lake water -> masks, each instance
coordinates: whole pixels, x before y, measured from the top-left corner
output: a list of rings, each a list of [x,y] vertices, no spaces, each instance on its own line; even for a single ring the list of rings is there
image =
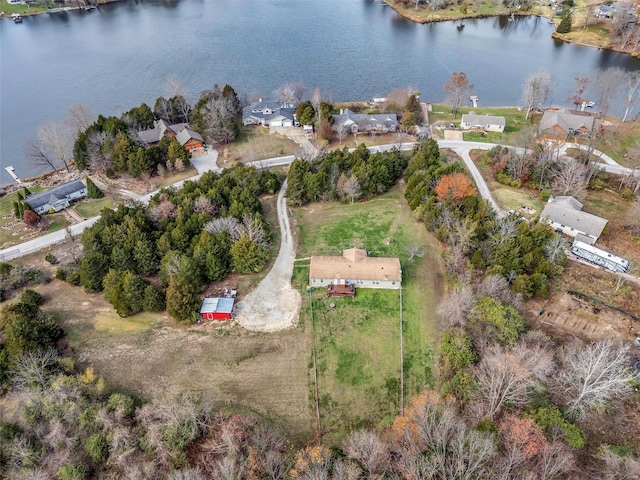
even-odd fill
[[[29,17],[21,24],[0,20],[0,165],[13,165],[19,177],[39,173],[25,161],[23,147],[26,140],[35,136],[38,126],[51,119],[63,119],[68,108],[78,103],[87,103],[96,114],[115,115],[145,101],[151,105],[162,93],[166,76],[178,76],[193,102],[200,92],[216,84],[230,83],[240,94],[269,97],[274,88],[289,81],[303,81],[310,89],[318,85],[333,101],[362,100],[386,95],[392,89],[411,86],[421,91],[423,100],[440,101],[444,98],[443,86],[453,71],[465,71],[482,106],[518,104],[525,75],[538,70],[551,71],[558,83],[551,102],[565,104],[576,72],[590,73],[601,67],[619,66],[626,69],[640,69],[640,61],[629,56],[554,41],[551,36],[554,27],[538,17],[519,18],[509,23],[505,17],[465,22],[465,28],[459,31],[454,23],[422,25],[405,20],[384,4],[370,0],[156,0],[111,4],[96,10]],[[0,183],[7,183],[8,175],[1,169]]]

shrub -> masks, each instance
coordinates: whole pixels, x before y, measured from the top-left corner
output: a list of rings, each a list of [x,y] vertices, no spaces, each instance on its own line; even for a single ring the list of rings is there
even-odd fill
[[[38,214],[31,210],[25,210],[22,218],[24,223],[28,225],[33,227],[34,226],[39,222],[40,218]]]
[[[31,289],[27,289],[22,292],[20,299],[21,303],[34,306],[39,306],[43,303],[44,297],[39,293]]]
[[[108,443],[107,439],[104,434],[98,433],[94,433],[86,440],[85,445],[85,451],[94,461],[98,462],[102,462],[106,460],[108,455]]]
[[[67,271],[62,268],[58,268],[56,271],[55,278],[62,281],[66,281],[67,279]]]
[[[623,199],[628,201],[634,198],[634,194],[632,190],[630,188],[626,188],[622,190],[620,194]]]
[[[496,179],[499,183],[516,188],[520,188],[521,184],[520,180],[514,179],[507,175],[504,171],[501,171],[496,174]]]
[[[551,191],[547,189],[543,189],[540,193],[540,199],[545,202],[548,201],[551,196]]]
[[[45,261],[46,261],[51,264],[55,264],[59,262],[58,261],[57,257],[50,253],[48,253],[45,257]]]
[[[58,469],[56,476],[58,480],[80,480],[86,478],[86,471],[84,467],[80,465],[72,464],[68,464]]]
[[[81,278],[80,273],[77,269],[73,271],[69,272],[66,275],[66,281],[70,284],[74,286],[80,286],[81,282]]]
[[[603,180],[599,178],[595,178],[588,184],[588,188],[592,190],[599,191],[604,189],[607,187],[607,183]]]

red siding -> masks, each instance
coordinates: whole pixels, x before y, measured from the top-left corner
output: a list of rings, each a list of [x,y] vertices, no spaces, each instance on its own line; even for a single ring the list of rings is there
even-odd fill
[[[231,318],[231,315],[228,313],[218,312],[214,312],[213,315],[213,319],[216,320],[227,320]]]

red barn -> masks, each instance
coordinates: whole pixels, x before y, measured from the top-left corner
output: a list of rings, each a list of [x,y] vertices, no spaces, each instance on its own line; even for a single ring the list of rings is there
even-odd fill
[[[219,321],[231,319],[231,316],[233,311],[235,299],[233,298],[205,298],[203,301],[200,312],[201,316],[203,320],[215,320]]]

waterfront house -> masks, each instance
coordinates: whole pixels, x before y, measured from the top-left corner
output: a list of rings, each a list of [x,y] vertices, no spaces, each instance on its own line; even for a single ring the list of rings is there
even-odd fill
[[[200,134],[191,129],[188,123],[170,124],[161,119],[154,122],[154,128],[142,131],[138,133],[139,139],[148,147],[156,145],[164,138],[175,138],[185,149],[190,150],[203,147],[204,141]]]
[[[292,104],[283,104],[279,102],[271,101],[263,101],[261,99],[244,108],[242,117],[243,125],[261,125],[267,127],[292,127],[295,123]]]
[[[353,133],[361,132],[362,133],[381,133],[396,132],[399,126],[398,122],[397,115],[393,113],[369,114],[362,114],[356,113],[348,109],[344,109],[338,114],[333,115],[334,120],[333,129],[335,130],[341,125],[345,126]]]
[[[352,248],[344,250],[341,256],[312,256],[310,261],[309,280],[309,285],[314,288],[321,287],[328,287],[332,285],[353,285],[358,288],[400,289],[402,279],[400,262],[398,258],[370,257],[365,249]]]
[[[501,116],[485,115],[477,115],[473,113],[463,114],[461,121],[461,130],[479,130],[491,132],[504,132],[505,126],[505,118]]]
[[[58,212],[69,206],[72,201],[85,197],[87,194],[86,186],[79,180],[73,180],[73,181],[63,184],[45,191],[30,195],[22,201],[28,204],[37,214],[41,215],[48,212]]]
[[[572,196],[558,196],[550,198],[540,216],[541,221],[546,221],[556,232],[576,238],[578,240],[591,245],[597,241],[608,221],[605,219],[589,213],[582,211],[583,204]]]
[[[549,109],[544,112],[539,125],[539,135],[541,138],[565,141],[572,136],[579,136],[588,137],[600,127],[600,119],[586,113],[573,113],[565,108],[559,108],[557,109]]]

